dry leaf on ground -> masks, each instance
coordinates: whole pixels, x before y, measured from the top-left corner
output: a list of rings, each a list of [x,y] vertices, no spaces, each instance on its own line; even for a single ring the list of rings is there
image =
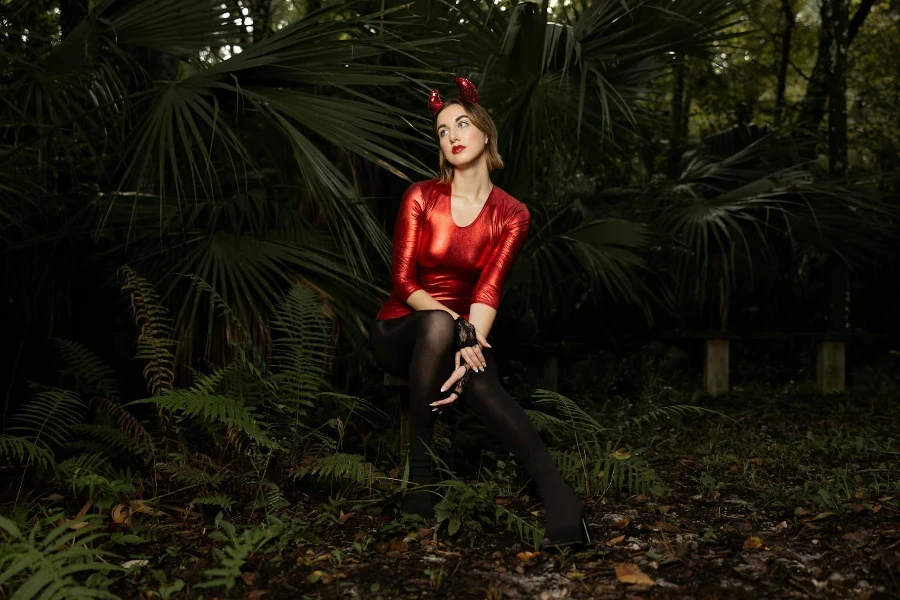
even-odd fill
[[[407,552],[409,549],[409,544],[401,539],[394,539],[389,542],[391,550],[399,552]]]
[[[630,563],[614,564],[615,571],[618,581],[623,583],[655,586],[655,581],[642,571],[636,564]]]
[[[761,548],[763,544],[762,540],[756,536],[751,536],[744,542],[743,547],[746,551],[755,550]]]
[[[622,535],[610,539],[605,543],[609,546],[613,546],[621,544],[624,542],[625,537],[626,536]]]

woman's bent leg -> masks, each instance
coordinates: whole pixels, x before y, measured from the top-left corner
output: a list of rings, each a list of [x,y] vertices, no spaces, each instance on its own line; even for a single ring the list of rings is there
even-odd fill
[[[482,421],[497,437],[503,446],[514,454],[517,461],[532,478],[537,486],[546,510],[546,536],[555,541],[581,540],[582,503],[558,472],[555,462],[523,409],[503,388],[498,376],[494,357],[490,350],[483,349],[488,366],[484,372],[473,374],[465,399]]]
[[[420,311],[397,319],[375,322],[370,329],[370,341],[376,360],[380,366],[393,375],[407,378],[410,386],[409,421],[410,425],[409,478],[413,483],[424,485],[431,483],[431,461],[427,451],[432,442],[435,414],[429,404],[441,397],[440,387],[453,370],[453,362],[455,335],[455,324],[451,314],[441,310]],[[404,510],[428,516],[432,513],[430,493],[425,492],[409,494],[404,504]]]

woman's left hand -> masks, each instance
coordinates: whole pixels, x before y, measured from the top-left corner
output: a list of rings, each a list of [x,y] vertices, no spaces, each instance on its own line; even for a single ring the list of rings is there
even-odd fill
[[[468,365],[462,362],[461,352],[457,351],[455,355],[455,369],[441,387],[441,393],[450,388],[463,377],[468,369]],[[436,401],[430,404],[435,410],[439,410],[443,407],[452,404],[458,399],[459,395],[455,393],[451,393],[446,399]]]

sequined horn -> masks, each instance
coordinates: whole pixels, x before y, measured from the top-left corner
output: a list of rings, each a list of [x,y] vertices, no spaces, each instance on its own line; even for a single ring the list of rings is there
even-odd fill
[[[441,98],[438,90],[432,90],[429,99],[428,104],[428,108],[433,118],[442,108],[444,104]]]
[[[470,103],[475,104],[479,102],[478,92],[474,84],[466,78],[459,77],[455,80],[460,93],[458,97]]]

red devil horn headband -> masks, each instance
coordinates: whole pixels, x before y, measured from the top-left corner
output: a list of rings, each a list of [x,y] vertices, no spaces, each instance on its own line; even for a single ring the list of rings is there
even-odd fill
[[[467,79],[459,76],[455,81],[459,90],[459,98],[473,104],[477,104],[479,100],[477,89],[474,84]],[[440,96],[438,90],[433,90],[430,95],[428,103],[428,108],[433,118],[444,107],[444,103]]]

